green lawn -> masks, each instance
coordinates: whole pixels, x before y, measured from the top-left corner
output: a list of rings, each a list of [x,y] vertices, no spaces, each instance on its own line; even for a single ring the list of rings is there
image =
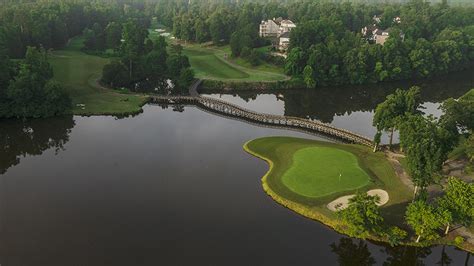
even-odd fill
[[[369,184],[370,177],[365,171],[360,168],[357,158],[354,154],[343,150],[331,147],[316,147],[300,149],[294,153],[291,167],[282,175],[282,183],[295,193],[309,197],[320,197],[343,191],[348,191],[363,187]]]
[[[198,78],[224,81],[261,82],[274,82],[289,79],[283,72],[282,68],[265,63],[259,66],[254,67],[244,60],[239,58],[237,59],[230,58],[230,54],[231,54],[229,46],[216,47],[214,46],[203,46],[195,44],[184,45],[184,53],[189,57],[191,65],[195,72]]]
[[[251,76],[245,72],[238,69],[230,65],[225,63],[220,59],[216,55],[210,51],[202,49],[202,50],[187,49],[183,51],[189,58],[193,69],[194,69],[196,76],[205,79],[218,79],[222,80],[231,79],[245,79]]]
[[[102,71],[103,66],[109,62],[109,59],[86,54],[80,51],[83,42],[82,38],[78,37],[71,40],[67,47],[64,49],[53,52],[49,59],[54,71],[54,78],[62,84],[70,94],[74,106],[73,113],[77,115],[97,115],[101,114],[108,115],[119,115],[139,112],[142,106],[146,100],[146,96],[127,94],[121,94],[115,91],[103,88],[98,84]]]
[[[378,188],[386,190],[390,197],[390,201],[380,209],[388,224],[403,224],[403,218],[406,205],[411,199],[412,191],[401,182],[391,165],[382,152],[373,153],[370,148],[364,146],[351,144],[337,144],[305,139],[286,137],[267,137],[250,141],[244,145],[244,149],[251,154],[268,162],[271,168],[262,179],[263,188],[272,198],[281,204],[307,217],[318,220],[334,227],[337,222],[335,214],[326,208],[326,204],[341,196],[352,194],[358,191],[367,191],[371,189]],[[342,174],[340,182],[339,174]]]

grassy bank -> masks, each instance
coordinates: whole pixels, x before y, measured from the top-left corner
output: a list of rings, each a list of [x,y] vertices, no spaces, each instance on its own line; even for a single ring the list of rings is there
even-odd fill
[[[211,80],[234,82],[273,82],[287,80],[288,78],[283,72],[282,68],[264,62],[258,66],[252,66],[244,60],[239,58],[235,59],[231,57],[230,46],[206,46],[195,44],[185,44],[183,53],[189,57],[191,65],[195,72],[197,78]]]
[[[336,144],[311,140],[286,137],[268,137],[250,141],[244,145],[244,150],[257,157],[264,160],[269,164],[270,168],[262,179],[262,185],[266,193],[276,201],[286,207],[308,218],[320,221],[339,232],[344,234],[344,227],[337,218],[335,213],[326,208],[326,204],[341,196],[355,193],[357,191],[367,191],[374,188],[386,189],[390,197],[389,202],[381,208],[381,212],[387,222],[392,225],[402,225],[405,206],[411,201],[411,191],[403,185],[391,166],[382,153],[372,153],[370,149],[359,145],[341,144]],[[291,190],[282,182],[282,178],[293,165],[293,157],[296,152],[308,148],[329,148],[350,153],[357,158],[358,166],[368,175],[370,182],[363,186],[356,189],[342,191],[336,187],[331,195],[319,197],[310,197],[299,194]],[[328,162],[314,162],[315,167],[325,168]],[[370,238],[376,240],[382,240],[375,237]]]
[[[358,145],[342,144],[336,144],[311,140],[286,137],[269,137],[254,140],[245,144],[244,149],[251,154],[268,162],[271,166],[267,174],[263,177],[262,182],[266,192],[277,201],[301,214],[326,223],[333,227],[337,224],[336,215],[326,208],[326,204],[341,196],[351,194],[357,191],[365,191],[375,188],[386,189],[391,199],[382,209],[383,216],[392,223],[400,225],[403,221],[403,215],[406,204],[411,200],[412,193],[398,178],[390,164],[382,153],[373,153],[369,148]],[[296,152],[309,148],[323,148],[351,153],[346,163],[337,162],[338,157],[312,162],[314,168],[326,168],[330,162],[339,168],[348,164],[353,156],[357,159],[357,165],[349,164],[350,174],[359,168],[368,176],[369,182],[361,182],[352,189],[333,183],[333,191],[329,195],[314,197],[310,197],[293,192],[284,182],[282,178],[293,165],[294,156]],[[338,173],[332,173],[329,178],[338,178]]]
[[[278,203],[308,218],[319,221],[345,235],[345,226],[340,221],[335,213],[326,208],[326,204],[343,195],[348,195],[358,191],[367,191],[373,188],[379,188],[387,191],[390,198],[389,202],[380,209],[386,225],[395,225],[407,229],[404,220],[405,207],[412,199],[412,191],[400,181],[391,165],[383,153],[372,153],[370,149],[359,145],[330,143],[311,140],[287,137],[266,137],[247,142],[243,147],[246,152],[267,162],[270,170],[262,177],[262,185],[265,192]],[[327,178],[338,178],[338,174],[331,173],[333,167],[349,167],[349,174],[356,170],[352,161],[353,156],[357,158],[357,166],[367,174],[370,181],[368,184],[352,190],[344,190],[343,187],[334,182],[330,186],[333,193],[329,195],[319,194],[310,196],[303,190],[297,191],[290,189],[284,179],[287,174],[297,179],[304,175],[301,184],[306,183],[305,178],[311,177],[317,180],[314,175],[328,174]],[[440,245],[454,245],[455,234],[451,234],[447,237],[443,237],[432,242],[415,243],[409,239],[403,244],[415,246]],[[311,154],[304,156],[306,161],[304,166],[298,164],[299,151],[308,151],[312,149],[322,149],[317,155]],[[466,241],[460,248],[472,252],[472,246]],[[322,158],[324,151],[329,151],[329,157],[337,153],[336,158]],[[369,239],[383,242],[387,240],[371,235]],[[346,152],[353,155],[342,159],[339,152]],[[290,171],[294,166],[306,168],[298,172]],[[351,182],[346,180],[344,186]],[[318,182],[322,185],[328,185],[323,182]]]
[[[98,83],[104,65],[108,63],[109,59],[83,53],[81,50],[83,44],[83,40],[80,36],[72,39],[66,48],[53,52],[49,59],[54,71],[54,78],[62,84],[68,91],[72,99],[74,107],[72,112],[76,115],[125,115],[141,112],[141,107],[147,100],[146,96],[127,94],[121,94],[115,91],[101,87]]]

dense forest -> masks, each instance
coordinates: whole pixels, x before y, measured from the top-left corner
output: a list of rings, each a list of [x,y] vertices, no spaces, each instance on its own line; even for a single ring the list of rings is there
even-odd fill
[[[232,55],[245,57],[255,64],[262,60],[284,64],[285,71],[299,85],[309,87],[327,86],[342,84],[360,84],[416,78],[427,78],[471,67],[474,60],[474,7],[469,6],[457,7],[452,0],[431,4],[421,0],[399,1],[355,1],[351,2],[323,1],[246,1],[212,0],[193,1],[181,0],[106,0],[102,1],[68,0],[47,0],[43,1],[4,1],[0,10],[0,117],[34,117],[54,115],[67,112],[68,100],[60,84],[53,82],[50,70],[39,73],[42,77],[39,82],[25,79],[39,69],[32,66],[32,57],[48,70],[47,59],[50,49],[62,49],[72,37],[83,35],[85,52],[105,56],[107,51],[112,51],[113,61],[104,68],[102,83],[112,87],[125,87],[132,90],[141,87],[153,88],[162,86],[185,87],[194,77],[187,57],[181,53],[182,47],[170,45],[161,38],[150,39],[149,28],[153,21],[171,29],[174,36],[181,41],[203,43],[208,42],[217,45],[230,44]],[[290,34],[290,45],[287,59],[283,62],[262,54],[258,48],[269,44],[269,40],[258,37],[259,22],[277,17],[288,18],[298,25]],[[391,29],[390,36],[384,45],[371,43],[361,35],[361,28],[375,23],[380,28]],[[32,102],[17,98],[26,96],[35,98],[36,105],[12,109],[16,105]],[[59,106],[54,110],[45,110],[44,105]],[[394,17],[400,17],[401,21],[395,22]],[[379,17],[378,21],[374,23],[374,16]],[[25,60],[29,53],[31,61]]]
[[[147,87],[155,87],[157,83],[166,83],[166,79],[172,81],[172,87],[185,87],[194,79],[188,59],[183,55],[179,46],[169,47],[161,37],[153,41],[148,38],[148,31],[155,8],[148,6],[142,1],[65,1],[35,1],[9,2],[0,9],[0,117],[49,117],[69,112],[72,104],[62,85],[53,80],[53,72],[48,60],[48,51],[65,47],[71,38],[82,35],[84,39],[84,52],[101,55],[108,49],[115,50],[114,59],[110,64],[105,66],[102,81],[106,86],[136,88],[138,83],[154,83]]]
[[[291,33],[290,49],[284,70],[296,79],[300,80],[308,87],[326,86],[344,84],[360,84],[416,78],[427,78],[471,67],[474,60],[474,7],[455,7],[448,5],[446,1],[436,4],[432,4],[419,0],[408,1],[404,4],[366,4],[336,3],[325,1],[294,1],[286,3],[249,3],[229,5],[206,5],[201,2],[190,4],[186,1],[164,1],[157,3],[156,13],[161,23],[173,29],[174,35],[179,39],[196,42],[230,43],[233,55],[238,57],[244,50],[247,57],[260,57],[258,53],[249,56],[254,49],[267,43],[258,36],[259,23],[263,20],[278,17],[289,18],[299,26]],[[374,24],[381,29],[391,29],[390,37],[384,45],[371,44],[361,34],[361,28]],[[397,17],[402,18],[399,23],[393,20]],[[375,15],[380,19],[374,22]]]

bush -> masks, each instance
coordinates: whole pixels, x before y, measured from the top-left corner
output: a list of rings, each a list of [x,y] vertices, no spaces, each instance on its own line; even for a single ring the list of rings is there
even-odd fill
[[[403,230],[398,227],[394,226],[395,227],[391,227],[386,234],[388,242],[392,247],[395,246],[399,245],[407,236],[407,232]]]
[[[240,57],[246,58],[250,57],[251,53],[251,49],[248,47],[243,47],[240,54],[242,56]]]
[[[44,89],[45,93],[45,98],[43,104],[44,106],[43,117],[49,117],[61,115],[67,113],[72,107],[72,101],[64,87],[59,83],[55,81],[51,80],[46,84]]]
[[[460,246],[464,243],[465,240],[464,239],[462,236],[457,236],[454,240],[455,245]]]
[[[102,76],[102,82],[112,87],[124,87],[128,86],[130,82],[128,69],[120,62],[118,61],[114,61],[104,66]]]

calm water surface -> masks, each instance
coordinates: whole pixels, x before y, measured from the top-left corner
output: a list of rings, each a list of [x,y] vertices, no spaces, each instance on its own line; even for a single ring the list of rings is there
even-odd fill
[[[241,146],[247,141],[261,136],[282,135],[319,138],[294,132],[259,127],[210,114],[193,107],[163,108],[158,106],[146,105],[142,114],[132,118],[118,119],[111,117],[69,117],[25,122],[17,121],[0,121],[0,265],[252,265],[434,265],[441,261],[450,261],[451,265],[473,265],[467,253],[451,247],[439,247],[418,249],[405,247],[392,248],[342,236],[320,224],[297,215],[274,202],[262,191],[260,179],[267,169],[265,163],[245,153]],[[371,111],[376,102],[364,105],[361,97],[353,96],[340,102],[344,107],[338,108],[340,99],[305,100],[312,92],[307,96],[285,93],[282,100],[276,100],[278,95],[224,96],[226,100],[233,101],[259,111],[302,116],[344,126],[355,131],[370,127]],[[446,97],[462,93],[453,90]],[[432,102],[435,106],[438,101],[435,97]]]
[[[259,112],[280,115],[294,116],[317,120],[367,136],[373,137],[377,131],[372,125],[374,110],[379,103],[384,101],[387,95],[392,93],[398,88],[406,89],[415,85],[421,87],[421,95],[422,105],[426,114],[438,117],[443,113],[439,109],[442,102],[448,98],[458,98],[474,87],[474,70],[468,70],[463,72],[457,73],[431,81],[415,82],[392,83],[381,85],[366,85],[358,87],[339,87],[309,90],[289,90],[272,93],[261,93],[253,91],[246,91],[227,94],[205,94],[208,96],[222,99]],[[386,133],[381,140],[388,144],[388,136]],[[399,139],[396,134],[395,140]]]

